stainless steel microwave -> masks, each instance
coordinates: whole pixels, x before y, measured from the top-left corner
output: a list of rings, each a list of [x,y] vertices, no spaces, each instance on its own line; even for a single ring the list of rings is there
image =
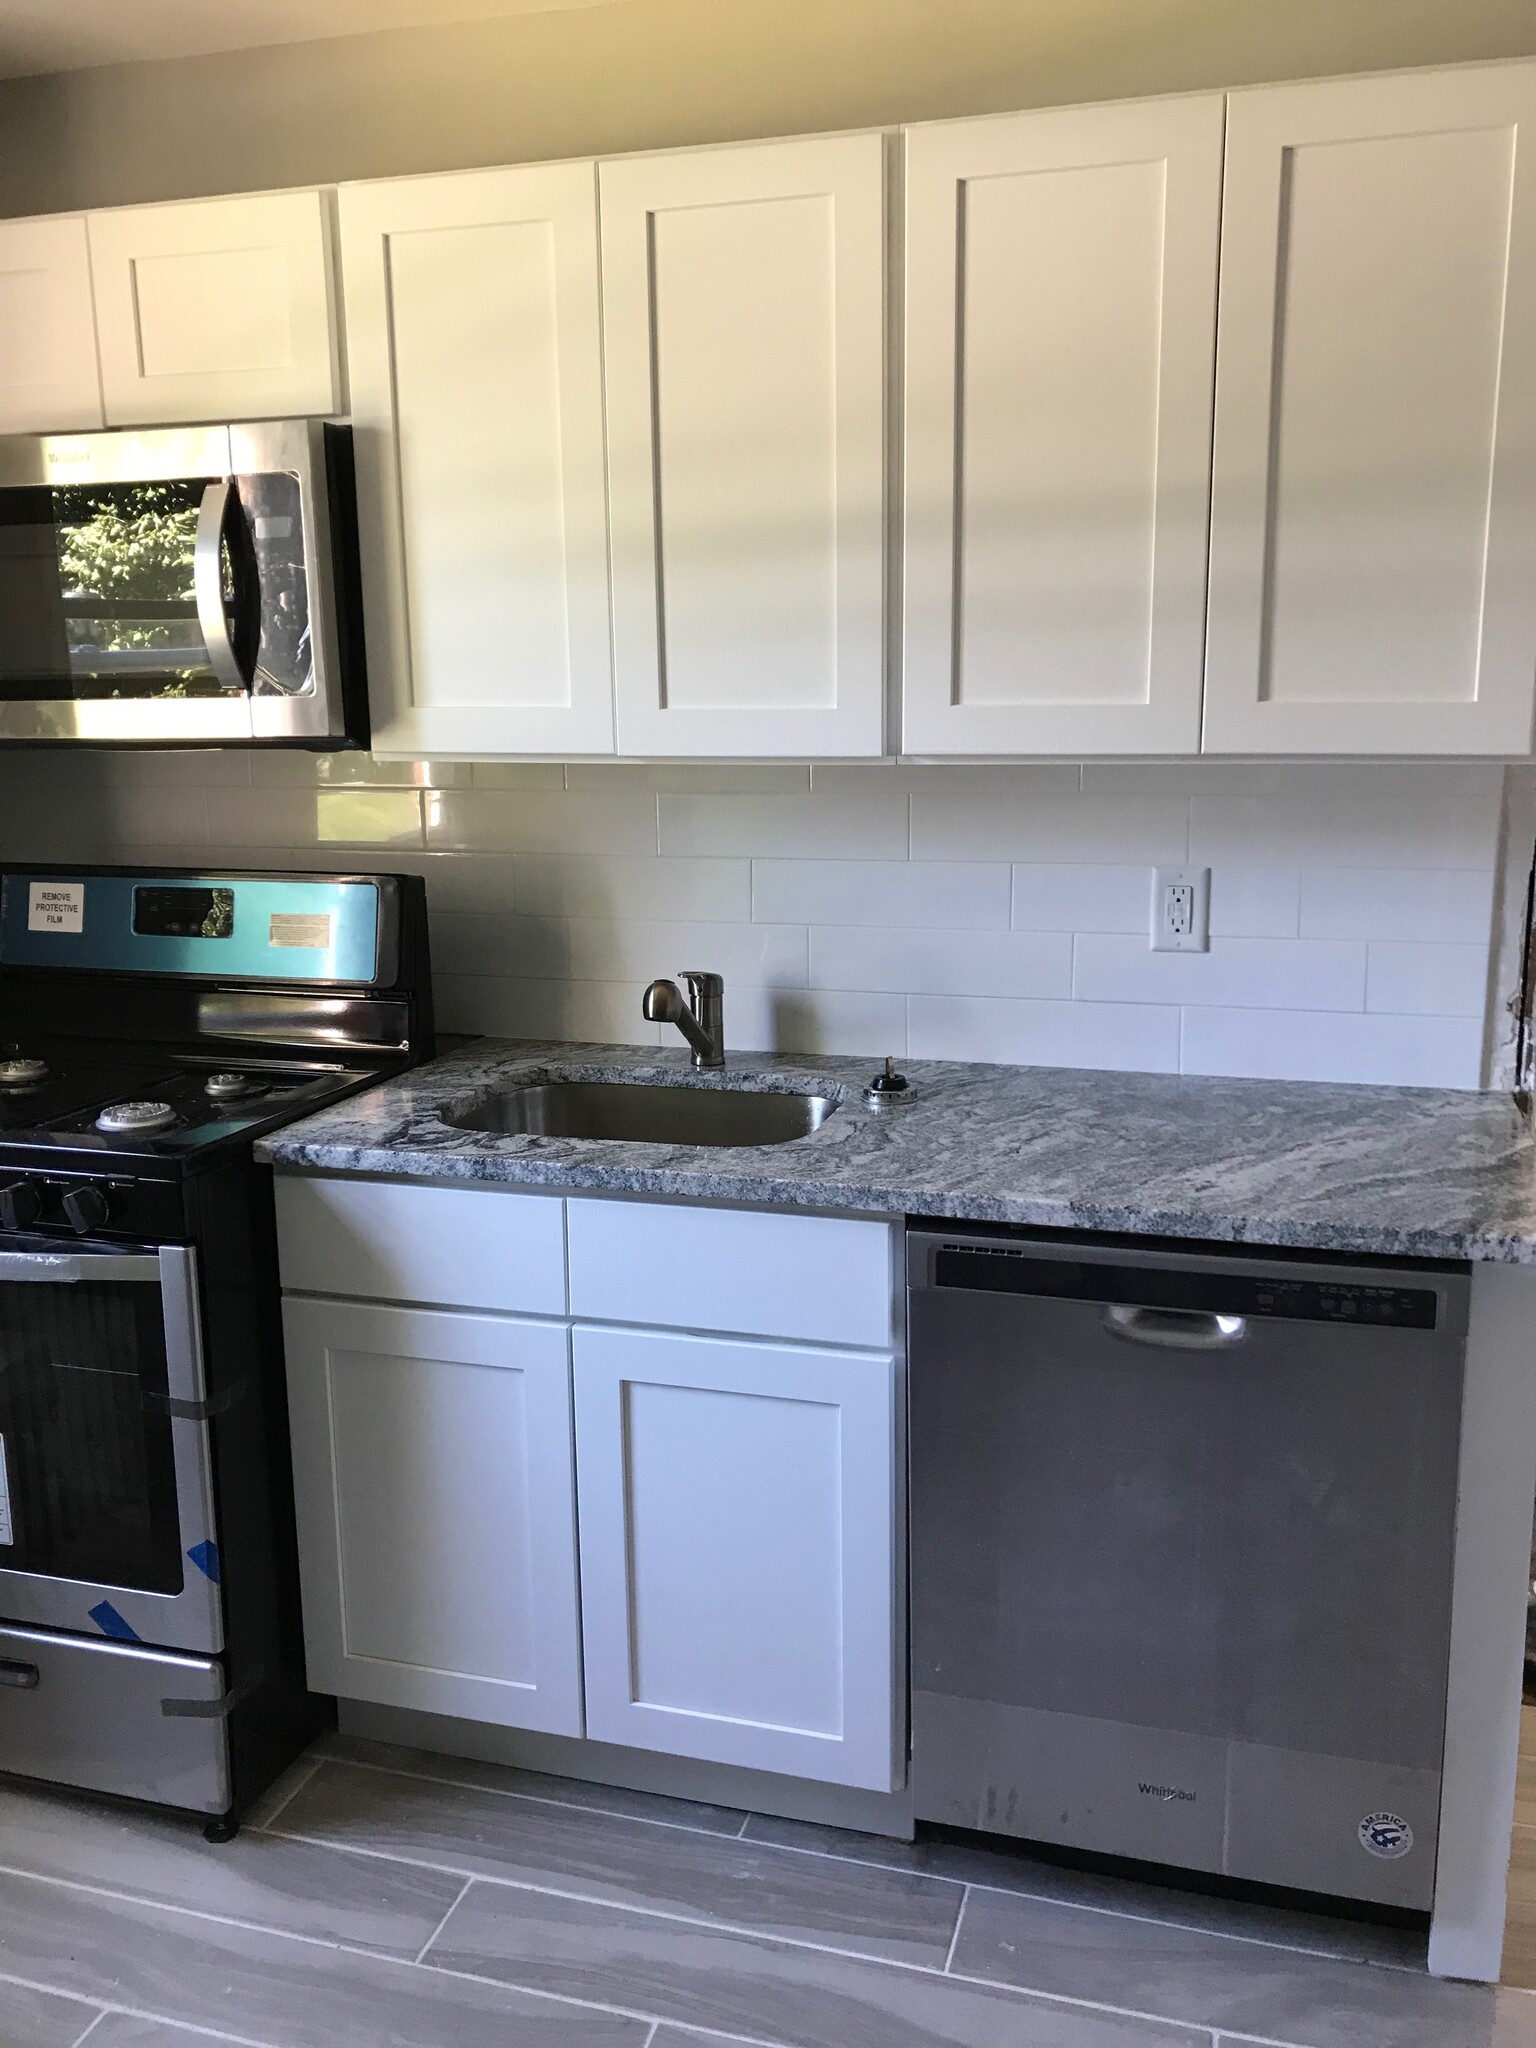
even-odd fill
[[[0,439],[0,743],[169,746],[274,744],[319,749],[367,746],[368,736],[350,428],[301,419],[143,431]]]

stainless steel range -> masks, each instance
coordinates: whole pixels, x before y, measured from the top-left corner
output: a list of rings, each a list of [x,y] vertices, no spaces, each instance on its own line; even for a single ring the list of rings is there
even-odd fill
[[[322,1723],[327,1709],[303,1684],[270,1175],[252,1160],[252,1138],[431,1053],[432,1029],[423,890],[419,878],[10,869],[0,879],[0,1770],[195,1811],[220,1835]]]

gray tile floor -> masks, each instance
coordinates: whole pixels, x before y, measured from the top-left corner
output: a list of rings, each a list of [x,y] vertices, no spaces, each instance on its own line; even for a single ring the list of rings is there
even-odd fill
[[[235,1843],[210,1848],[193,1829],[72,1800],[0,1789],[0,2048],[193,2048],[210,2038],[276,2048],[715,2048],[741,2041],[781,2048],[1237,2048],[1536,2048],[1536,1992],[1436,1983],[1423,1972],[1422,1944],[1399,1933],[1071,1873],[1003,1851],[929,1841],[911,1846],[331,1737],[294,1769]]]

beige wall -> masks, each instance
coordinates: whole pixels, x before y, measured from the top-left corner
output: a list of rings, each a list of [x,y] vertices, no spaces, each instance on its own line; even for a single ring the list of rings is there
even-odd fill
[[[1536,54],[1536,9],[1529,0],[608,0],[608,4],[435,29],[399,31],[184,60],[118,66],[0,83],[0,213],[17,213],[832,128],[1397,66]]]

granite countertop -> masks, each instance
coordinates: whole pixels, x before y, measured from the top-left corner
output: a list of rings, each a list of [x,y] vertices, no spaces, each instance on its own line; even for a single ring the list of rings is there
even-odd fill
[[[261,1139],[257,1156],[283,1167],[973,1220],[1392,1255],[1536,1264],[1536,1139],[1508,1097],[1470,1092],[1170,1076],[914,1060],[903,1063],[914,1093],[902,1107],[876,1114],[863,1107],[862,1091],[876,1063],[869,1059],[736,1057],[720,1075],[692,1075],[686,1049],[481,1040]],[[708,1148],[463,1132],[442,1121],[442,1111],[509,1085],[556,1077],[801,1090],[842,1097],[835,1113],[811,1136],[774,1147]]]

